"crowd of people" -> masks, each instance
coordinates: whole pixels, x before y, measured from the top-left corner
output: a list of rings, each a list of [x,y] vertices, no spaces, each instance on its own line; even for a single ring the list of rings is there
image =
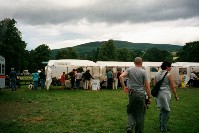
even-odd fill
[[[114,73],[112,69],[109,69],[107,73],[106,74],[107,79],[106,77],[107,82],[105,83],[107,83],[106,88],[109,89],[114,89],[121,88],[122,87],[120,82],[119,77],[121,74],[121,69],[116,69],[118,70]],[[125,82],[126,84],[126,79]]]
[[[40,84],[42,90],[43,88],[44,90],[45,84],[45,82],[46,76],[42,68],[39,73],[38,70],[35,70],[33,74],[32,72],[33,84],[34,82],[33,87],[34,85],[33,89],[36,90],[37,90],[37,89]]]
[[[66,88],[70,88],[71,90],[75,89],[79,90],[77,89],[83,89],[87,90],[91,89],[91,79],[94,79],[90,73],[90,70],[86,70],[86,72],[82,72],[82,70],[78,69],[73,69],[71,72],[67,73],[63,72],[60,79],[61,87],[62,91],[63,90]],[[69,83],[70,81],[70,86],[65,85],[68,83]]]
[[[46,77],[45,72],[43,70],[42,68],[38,73],[38,70],[35,70],[33,74],[32,72],[32,81],[29,82],[31,83],[27,86],[29,86],[28,88],[32,90],[37,90],[38,86],[41,86],[41,89],[44,89],[45,85],[45,81]],[[17,75],[17,72],[13,69],[15,68],[11,68],[10,74],[6,76],[6,86],[7,86],[13,89],[11,90],[13,91],[17,91],[17,88],[20,88],[21,84],[20,81],[21,83],[19,75]]]
[[[92,85],[91,82],[94,78],[90,72],[90,70],[89,69],[84,72],[80,69],[73,69],[72,71],[68,73],[64,72],[61,73],[63,74],[59,77],[61,78],[55,78],[57,77],[52,78],[52,85],[57,86],[61,86],[61,90],[68,89],[68,88],[72,90],[75,89],[82,89],[87,90],[92,89]],[[122,87],[120,82],[119,77],[121,74],[122,73],[121,70],[118,69],[117,72],[114,73],[112,69],[108,69],[107,73],[106,73],[105,77],[101,82],[99,86],[101,87],[99,88],[115,89],[120,88]],[[126,85],[126,81],[125,79],[125,83]]]
[[[151,97],[151,91],[149,81],[146,70],[142,66],[142,57],[136,57],[134,61],[135,66],[128,68],[123,72],[119,69],[114,73],[112,69],[109,69],[106,74],[106,88],[111,89],[116,89],[120,86],[124,91],[124,92],[128,94],[127,115],[128,117],[127,122],[126,133],[132,133],[134,129],[136,133],[142,133],[144,128],[144,118],[147,106],[149,104],[152,102]],[[174,82],[174,78],[170,71],[172,69],[170,61],[164,61],[161,66],[162,70],[157,73],[154,80],[154,85],[163,78],[161,77],[165,77],[160,88],[160,91],[155,99],[157,107],[159,110],[159,118],[157,123],[159,123],[160,131],[162,132],[171,131],[167,126],[168,121],[171,109],[170,110],[171,92],[172,91],[174,95],[176,100],[179,100],[176,90],[176,86]],[[60,79],[61,87],[63,91],[66,87],[66,81],[71,83],[69,89],[81,89],[89,90],[91,86],[91,79],[94,79],[90,72],[90,70],[86,70],[86,72],[82,72],[82,70],[78,69],[74,69],[68,73],[63,72]],[[33,74],[32,72],[33,84],[33,90],[37,90],[39,82],[42,90],[44,89],[45,81],[46,76],[42,68],[40,73],[37,69]],[[11,84],[12,91],[16,91],[16,85],[17,75],[13,68],[12,68],[9,76]],[[191,73],[191,79],[194,79],[195,75]],[[190,83],[191,85],[191,80]]]

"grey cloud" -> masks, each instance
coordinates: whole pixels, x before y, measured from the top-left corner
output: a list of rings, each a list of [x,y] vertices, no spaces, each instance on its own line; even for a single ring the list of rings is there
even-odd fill
[[[6,5],[0,5],[0,11],[1,13],[0,18],[1,20],[7,17],[10,17],[23,22],[31,24],[40,25],[48,23],[52,24],[67,23],[76,23],[83,19],[87,19],[90,22],[105,22],[110,24],[123,23],[121,22],[141,23],[157,21],[162,21],[182,19],[186,19],[190,18],[199,17],[199,0],[165,0],[161,1],[157,0],[150,0],[153,2],[144,3],[144,1],[140,4],[132,0],[103,0],[92,6],[84,7],[73,8],[69,8],[57,7],[49,3],[43,3],[43,5],[21,5],[18,3],[16,7],[14,4],[10,6]]]

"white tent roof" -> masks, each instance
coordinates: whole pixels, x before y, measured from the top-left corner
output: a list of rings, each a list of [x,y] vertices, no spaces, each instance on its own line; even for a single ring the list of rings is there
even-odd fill
[[[128,67],[135,66],[134,63],[135,62],[123,62],[109,61],[97,61],[96,63],[102,66],[107,66],[111,67],[115,66],[116,67]],[[162,62],[143,62],[143,66],[147,67],[148,66],[161,66]]]
[[[125,62],[109,61],[97,61],[96,63],[92,61],[88,60],[69,59],[61,59],[59,60],[51,60],[48,62],[48,66],[52,66],[57,64],[67,66],[65,65],[72,66],[99,66],[116,67],[129,67],[134,66],[134,62]],[[195,66],[199,66],[199,63],[193,62],[176,62],[171,64],[173,65],[171,66],[179,66],[186,67]],[[147,67],[150,66],[161,66],[162,62],[143,62],[143,66]]]
[[[177,63],[173,63],[172,66],[181,66],[186,67],[195,66],[199,66],[199,63],[193,62],[175,62]]]
[[[157,67],[161,66],[162,62],[143,62],[143,66],[147,67],[150,66],[157,66]]]
[[[132,62],[124,62],[110,61],[97,61],[96,63],[101,66],[114,67],[127,67],[134,66],[134,63]]]
[[[125,62],[109,61],[97,61],[96,63],[101,66],[116,67],[127,67],[134,66],[134,62]],[[199,66],[199,63],[193,62],[176,62],[171,64],[173,65],[171,66],[177,66],[186,67],[195,66]],[[162,65],[162,62],[143,62],[143,66],[147,67],[150,66],[156,66],[158,67]]]
[[[98,66],[95,62],[88,60],[84,60],[70,59],[63,59],[59,60],[51,60],[48,62],[48,66],[52,66],[57,64],[55,63],[59,63],[59,65],[61,65],[68,66],[66,65],[71,66]]]

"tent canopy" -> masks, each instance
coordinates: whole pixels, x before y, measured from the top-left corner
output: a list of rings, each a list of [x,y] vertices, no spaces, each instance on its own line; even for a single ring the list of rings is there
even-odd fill
[[[67,66],[96,66],[98,65],[94,62],[89,60],[84,60],[70,59],[63,59],[59,60],[51,60],[48,62],[48,66],[58,65],[62,66],[60,65]]]
[[[129,67],[135,66],[134,63],[135,62],[126,62],[108,61],[97,61],[96,63],[92,61],[88,60],[69,59],[63,59],[59,60],[50,60],[47,65],[46,69],[47,79],[47,88],[49,89],[50,84],[52,81],[52,76],[53,78],[55,74],[56,76],[56,77],[61,75],[63,71],[71,72],[69,71],[73,68],[83,67],[84,71],[89,69],[90,70],[91,70],[92,75],[97,77],[101,77],[106,75],[106,69],[107,67],[111,67],[116,71],[119,67],[123,69],[121,70],[124,70]],[[187,69],[187,74],[189,77],[191,69],[191,68],[195,67],[194,69],[198,68],[198,72],[199,70],[199,63],[191,62],[174,62],[176,63],[172,63],[172,65],[174,68],[172,70],[173,73],[176,77],[176,79],[180,79],[181,77],[179,74],[179,68],[182,67]],[[163,62],[143,62],[143,65],[147,71],[147,73],[151,78],[154,77],[154,76],[157,71],[151,71],[152,69],[150,68],[155,67],[160,67],[162,63]]]

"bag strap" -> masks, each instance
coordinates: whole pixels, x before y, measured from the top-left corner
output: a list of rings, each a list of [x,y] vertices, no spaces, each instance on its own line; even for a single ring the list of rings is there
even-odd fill
[[[167,71],[161,80],[162,81],[163,81],[168,72],[169,71]]]

